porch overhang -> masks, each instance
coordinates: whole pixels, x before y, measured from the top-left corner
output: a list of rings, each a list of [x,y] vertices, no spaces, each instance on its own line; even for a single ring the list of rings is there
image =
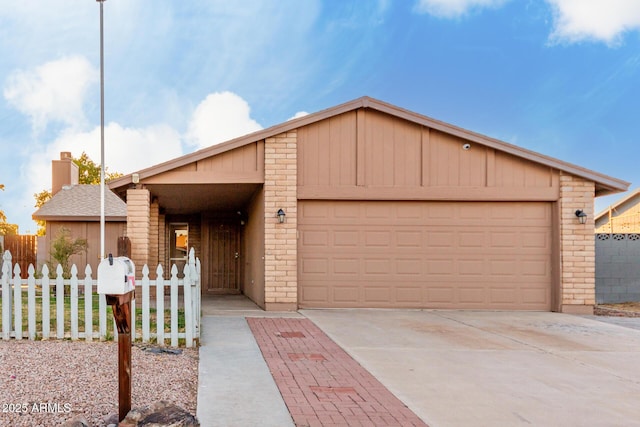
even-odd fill
[[[253,183],[243,184],[148,184],[144,186],[149,190],[152,200],[156,200],[164,214],[177,215],[210,212],[221,212],[241,209],[248,205],[255,193],[261,188],[263,184]]]

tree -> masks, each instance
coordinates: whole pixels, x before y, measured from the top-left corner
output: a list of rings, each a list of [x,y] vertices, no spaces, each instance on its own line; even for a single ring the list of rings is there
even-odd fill
[[[7,222],[7,218],[3,210],[0,210],[0,235],[18,235],[18,224],[11,224]],[[5,184],[0,184],[0,190],[4,192]]]
[[[70,230],[65,227],[60,227],[55,238],[51,243],[51,247],[50,256],[53,260],[49,262],[51,272],[55,272],[56,264],[55,266],[53,261],[62,266],[63,270],[63,277],[68,278],[70,277],[70,269],[69,260],[71,256],[85,252],[86,252],[88,245],[87,240],[82,238],[72,239]]]
[[[100,165],[96,165],[88,156],[84,151],[79,158],[73,158],[73,162],[79,167],[79,183],[83,184],[100,185],[100,173],[101,169]],[[122,174],[117,172],[111,173],[105,167],[105,181],[109,181],[122,176]]]
[[[100,184],[100,176],[101,166],[94,163],[84,151],[79,158],[72,158],[72,161],[79,167],[79,184],[98,185]],[[51,190],[43,190],[39,193],[35,193],[34,196],[36,202],[34,207],[39,208],[52,198]],[[105,182],[122,176],[123,174],[116,172],[112,173],[108,172],[108,168],[105,168]],[[46,232],[45,221],[36,221],[38,226],[37,235],[40,236],[44,236]]]
[[[40,193],[34,194],[36,200],[35,207],[39,208],[45,204],[52,196],[51,191],[47,190],[42,190]],[[46,232],[46,221],[40,220],[35,220],[38,227],[36,234],[39,236],[44,236]]]

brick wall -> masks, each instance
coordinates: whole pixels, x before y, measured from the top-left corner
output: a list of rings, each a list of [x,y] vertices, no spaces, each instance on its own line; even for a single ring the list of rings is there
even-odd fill
[[[295,130],[265,139],[265,177],[264,190],[265,226],[265,310],[295,310],[297,306],[297,171],[296,147],[297,134]],[[280,224],[275,214],[280,208],[286,212],[286,219],[285,223]]]
[[[158,253],[159,245],[159,206],[157,200],[154,200],[150,206],[150,217],[149,240],[148,263],[152,277],[155,277],[155,268],[159,262],[159,251]]]
[[[565,173],[561,173],[560,180],[560,221],[561,305],[561,312],[578,313],[592,313],[595,302],[595,250],[594,227],[594,207],[595,188],[594,183]],[[588,216],[587,224],[580,224],[575,214],[578,209],[583,210]]]
[[[149,240],[150,218],[150,192],[146,189],[129,189],[127,192],[127,235],[131,242],[131,258],[136,267],[136,277],[141,277],[141,273],[143,265],[148,263],[150,239]]]

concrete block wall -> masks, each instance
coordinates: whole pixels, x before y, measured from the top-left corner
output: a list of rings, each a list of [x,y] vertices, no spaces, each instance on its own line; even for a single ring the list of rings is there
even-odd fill
[[[595,243],[596,251],[596,303],[614,303],[640,301],[640,234],[597,234]]]
[[[159,262],[159,206],[157,200],[153,200],[150,206],[150,218],[149,241],[148,264],[150,270],[150,275],[155,278],[156,273],[155,268]]]
[[[264,185],[265,245],[265,310],[297,310],[297,132],[294,130],[265,139],[265,181]],[[284,223],[279,223],[276,214],[279,209],[283,209],[287,215]]]
[[[561,286],[560,299],[562,312],[575,313],[592,313],[595,302],[595,251],[594,228],[594,209],[595,183],[566,173],[560,173],[560,252]],[[575,214],[576,210],[583,210],[588,216],[587,224],[580,224]]]

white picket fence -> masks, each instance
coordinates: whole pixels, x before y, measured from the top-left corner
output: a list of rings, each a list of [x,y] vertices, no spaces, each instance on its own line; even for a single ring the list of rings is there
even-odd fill
[[[31,340],[39,339],[104,340],[110,338],[108,331],[113,331],[111,336],[116,337],[117,331],[113,318],[107,319],[107,307],[105,295],[98,293],[98,330],[93,327],[94,315],[93,297],[97,294],[97,280],[92,278],[92,268],[87,264],[84,279],[79,279],[76,265],[71,266],[71,279],[63,279],[63,269],[59,264],[56,270],[56,278],[50,279],[47,266],[42,266],[42,279],[36,279],[34,266],[29,264],[28,279],[21,279],[19,264],[13,265],[13,278],[10,273],[12,269],[11,255],[7,250],[3,256],[1,283],[2,317],[2,340],[27,338]],[[141,280],[136,279],[136,288],[141,287],[141,319],[136,319],[136,300],[132,300],[132,326],[141,323],[141,336],[137,336],[135,328],[131,328],[132,340],[140,339],[144,342],[175,346],[183,339],[187,347],[192,347],[200,336],[200,288],[201,266],[192,249],[183,271],[184,277],[179,280],[177,265],[171,266],[171,279],[164,279],[164,270],[160,264],[156,270],[156,280],[150,280],[148,265],[143,266]],[[156,328],[152,330],[151,302],[150,291],[155,287]],[[55,328],[51,328],[51,286],[55,287]],[[165,287],[169,287],[169,302],[170,320],[165,323]],[[26,291],[27,298],[27,325],[23,325],[23,298]],[[65,288],[68,302],[70,322],[65,328]],[[184,332],[179,332],[179,309],[184,309]],[[84,300],[84,313],[80,313],[79,300]],[[84,316],[84,331],[79,326],[80,316]],[[39,329],[37,322],[38,317],[42,321]]]

